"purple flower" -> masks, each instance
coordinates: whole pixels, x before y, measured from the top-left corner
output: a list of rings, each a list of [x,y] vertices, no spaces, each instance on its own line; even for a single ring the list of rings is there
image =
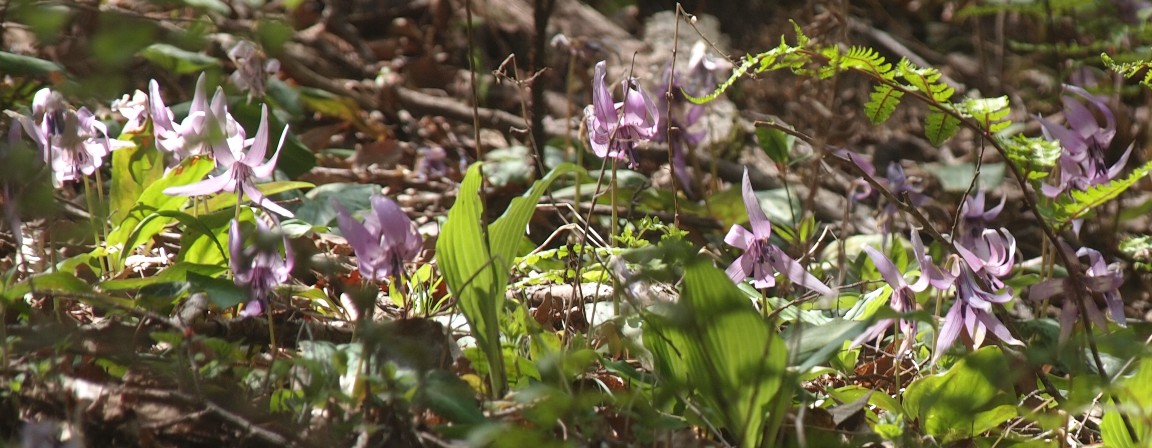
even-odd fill
[[[933,359],[934,361],[944,354],[947,348],[954,344],[962,329],[966,330],[975,347],[981,346],[987,333],[991,332],[995,336],[1006,343],[1017,345],[1024,344],[1013,337],[1007,328],[993,313],[993,304],[1003,304],[1012,299],[1012,293],[1010,289],[999,292],[986,291],[976,281],[977,273],[964,264],[956,284],[956,299],[946,316],[940,329]]]
[[[1049,197],[1055,197],[1070,188],[1085,190],[1093,186],[1108,182],[1122,170],[1132,150],[1131,146],[1111,168],[1105,164],[1104,156],[1116,133],[1116,122],[1113,114],[1108,107],[1103,98],[1092,95],[1082,88],[1066,84],[1065,89],[1086,100],[1105,119],[1105,125],[1102,127],[1093,112],[1084,104],[1071,96],[1063,96],[1064,114],[1069,127],[1059,126],[1046,119],[1038,117],[1045,135],[1048,139],[1059,141],[1064,150],[1059,160],[1059,172],[1056,185],[1046,184],[1042,185],[1042,193]]]
[[[175,196],[186,196],[205,195],[220,192],[237,192],[239,201],[245,195],[258,205],[285,217],[293,217],[292,213],[267,198],[255,187],[254,178],[267,178],[273,174],[288,128],[284,128],[275,152],[269,160],[263,160],[269,144],[267,117],[268,112],[266,105],[262,107],[261,121],[255,137],[252,141],[243,143],[251,148],[246,152],[219,151],[215,152],[217,165],[227,167],[225,172],[217,176],[192,184],[164,189],[164,194]]]
[[[165,105],[160,95],[158,83],[153,79],[149,84],[149,102],[157,146],[174,154],[177,162],[188,157],[211,154],[219,158],[221,153],[240,153],[246,141],[246,135],[244,130],[227,110],[226,97],[219,86],[210,103],[206,100],[205,75],[203,74],[198,78],[193,99],[187,117],[180,123],[175,122],[173,113]]]
[[[685,90],[693,95],[703,95],[715,86],[717,79],[716,72],[731,69],[731,64],[726,61],[717,62],[706,53],[706,47],[702,41],[694,47],[688,66],[682,73],[670,73],[671,64],[661,77],[662,85],[658,88],[659,92],[672,91],[671,106],[665,95],[657,95],[658,120],[655,141],[668,142],[672,153],[672,164],[680,184],[686,194],[693,195],[692,178],[687,168],[686,155],[688,149],[700,145],[706,135],[707,130],[698,125],[706,110],[705,106],[688,102],[684,95]],[[669,137],[667,132],[669,125],[677,131]]]
[[[956,298],[944,321],[937,342],[935,359],[942,355],[945,349],[953,344],[959,335],[964,328],[976,347],[981,346],[988,331],[1008,344],[1023,345],[1020,341],[1014,338],[1006,327],[994,314],[993,304],[1006,304],[1012,297],[1014,291],[1003,282],[1014,266],[1016,245],[1014,237],[1005,228],[984,230],[969,247],[957,244],[956,248],[961,256],[959,262],[959,275],[956,281]]]
[[[18,120],[25,132],[31,137],[43,154],[45,160],[52,168],[54,186],[59,187],[65,182],[78,180],[81,174],[91,176],[102,164],[103,158],[113,150],[130,145],[126,142],[108,139],[106,126],[84,107],[74,112],[69,108],[60,94],[44,87],[34,95],[32,117],[19,117]]]
[[[440,179],[448,176],[447,153],[443,147],[437,146],[430,147],[424,147],[418,150],[418,159],[415,165],[414,170],[417,178],[422,180],[433,179]]]
[[[235,220],[231,222],[229,237],[230,264],[236,285],[249,289],[249,301],[240,316],[259,316],[267,305],[273,288],[288,281],[294,262],[291,246],[286,237],[273,233],[261,220],[257,219],[257,226],[251,242],[246,245],[241,234],[239,221]],[[283,256],[279,248],[283,246]]]
[[[268,58],[251,41],[241,40],[228,51],[228,56],[237,69],[229,76],[233,83],[240,89],[247,92],[249,102],[253,96],[264,97],[267,79],[279,71],[280,63],[276,58]]]
[[[907,282],[897,268],[885,255],[869,246],[865,246],[865,250],[884,279],[892,289],[889,304],[896,313],[905,314],[916,310],[915,293],[924,291],[929,284],[939,289],[947,289],[956,278],[943,272],[933,264],[930,257],[926,255],[919,233],[913,229],[911,235],[914,252],[921,267],[920,277],[912,285]],[[918,324],[915,320],[889,318],[880,320],[853,341],[853,346],[859,345],[866,341],[882,338],[890,327],[899,322],[900,331],[904,334],[904,339],[897,353],[902,353],[910,348],[915,340]]]
[[[1075,255],[1080,259],[1087,259],[1084,275],[1087,288],[1094,295],[1103,298],[1108,308],[1111,319],[1121,326],[1126,326],[1123,301],[1119,293],[1119,288],[1124,282],[1123,274],[1119,266],[1106,264],[1102,255],[1097,251],[1086,247],[1078,250]],[[1029,292],[1029,300],[1045,300],[1074,288],[1069,279],[1049,279],[1033,285]],[[1069,297],[1064,300],[1060,316],[1061,329],[1060,342],[1066,342],[1079,316],[1079,301]],[[1106,323],[1100,311],[1094,303],[1086,308],[1086,313],[1092,323],[1105,328]],[[1066,247],[1062,250],[1072,250]]]
[[[999,215],[1005,205],[1006,197],[1002,197],[999,204],[989,209],[985,209],[985,192],[981,190],[977,192],[974,196],[966,197],[960,208],[961,222],[961,244],[966,245],[973,245],[987,227],[987,225]]]
[[[332,203],[338,212],[337,218],[339,227],[345,238],[356,254],[361,275],[371,281],[380,281],[400,275],[404,272],[404,262],[410,262],[419,254],[423,241],[412,222],[394,201],[382,195],[375,195],[371,198],[372,212],[365,214],[363,223],[356,221],[348,211],[333,197]]]
[[[771,223],[761,208],[749,180],[747,168],[745,168],[742,185],[742,195],[749,215],[752,232],[739,225],[734,225],[724,239],[727,244],[746,251],[725,270],[728,275],[734,282],[741,282],[751,275],[753,285],[757,288],[767,288],[775,285],[775,272],[781,272],[794,283],[822,294],[833,293],[830,288],[806,271],[804,267],[790,257],[782,250],[768,242],[771,235]]]
[[[635,78],[630,78],[622,83],[625,94],[624,102],[613,103],[612,95],[606,83],[606,63],[601,61],[595,65],[595,76],[593,82],[593,103],[585,108],[584,112],[591,145],[594,153],[601,158],[613,158],[627,161],[630,167],[636,167],[637,160],[634,149],[636,144],[650,140],[656,136],[658,116],[655,105],[647,93],[643,91]]]
[[[126,94],[120,99],[114,101],[111,105],[112,110],[119,113],[127,119],[127,123],[123,127],[122,133],[126,133],[139,132],[143,131],[147,120],[148,100],[148,95],[137,89],[131,97]]]

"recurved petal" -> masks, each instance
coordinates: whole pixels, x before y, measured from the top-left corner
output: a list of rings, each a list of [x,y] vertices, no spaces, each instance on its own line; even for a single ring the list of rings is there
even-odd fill
[[[599,122],[603,125],[610,123],[616,123],[617,119],[616,112],[611,94],[606,82],[606,61],[599,61],[595,67],[595,73],[593,79],[593,101],[594,115]]]
[[[268,198],[253,184],[249,181],[241,181],[241,187],[245,195],[255,204],[262,207],[267,210],[287,218],[295,217],[293,213]]]
[[[897,289],[907,285],[901,274],[894,264],[884,255],[870,246],[865,246],[864,249],[884,279],[893,289]]]
[[[750,241],[755,239],[753,234],[740,225],[733,225],[732,227],[725,237],[724,242],[739,249],[746,250],[750,247]]]
[[[206,195],[223,191],[235,192],[236,188],[236,181],[233,177],[233,169],[229,168],[226,172],[218,176],[209,178],[198,182],[181,186],[177,186],[166,188],[163,193],[170,196],[191,196]]]
[[[749,277],[751,270],[748,265],[749,257],[746,255],[741,255],[724,271],[734,283],[740,283]]]
[[[333,197],[332,202],[337,211],[337,222],[342,234],[357,255],[360,260],[369,260],[379,258],[381,252],[378,239],[373,236],[363,224],[355,220],[347,210],[337,201]]]
[[[962,302],[956,301],[945,317],[944,322],[941,327],[937,342],[932,359],[933,363],[939,359],[955,342],[958,337],[963,324],[963,314],[962,310],[963,306]]]
[[[767,240],[771,235],[771,224],[769,220],[761,207],[758,199],[751,185],[747,167],[745,167],[742,180],[742,196],[749,216],[751,229],[756,239]]]
[[[769,257],[772,265],[777,271],[782,273],[794,283],[807,288],[822,295],[827,295],[832,293],[832,289],[811,274],[801,265],[774,246],[770,246],[767,250],[775,252],[774,256]]]

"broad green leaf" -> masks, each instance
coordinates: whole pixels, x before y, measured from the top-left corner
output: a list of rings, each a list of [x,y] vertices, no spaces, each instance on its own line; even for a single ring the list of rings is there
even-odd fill
[[[513,199],[503,216],[485,229],[482,221],[485,216],[480,194],[482,179],[481,164],[473,164],[468,170],[460,188],[456,202],[450,210],[437,244],[437,258],[449,290],[456,297],[480,348],[493,366],[490,370],[490,385],[498,395],[507,387],[507,382],[499,331],[500,314],[503,310],[503,301],[512,263],[518,254],[519,242],[540,198],[553,181],[562,175],[578,172],[579,168],[570,164],[561,165],[537,182],[524,196]]]
[[[107,291],[127,291],[141,289],[155,284],[181,282],[187,282],[189,274],[197,274],[203,276],[218,276],[228,269],[217,265],[201,265],[190,263],[177,262],[154,275],[144,277],[108,280],[99,284],[101,289]]]
[[[1088,214],[1091,210],[1115,198],[1142,179],[1152,173],[1152,162],[1149,162],[1130,173],[1126,178],[1113,180],[1109,183],[1093,186],[1086,190],[1073,189],[1057,198],[1054,202],[1042,207],[1041,211],[1057,225],[1060,226],[1072,220],[1081,218]]]
[[[486,420],[477,402],[474,391],[469,384],[456,375],[442,370],[432,370],[427,373],[417,392],[415,401],[454,423],[461,424],[480,424]]]
[[[767,156],[774,162],[779,165],[788,165],[790,158],[790,154],[795,141],[795,137],[777,129],[765,127],[757,127],[756,130],[757,139],[760,147]]]
[[[186,262],[198,264],[227,266],[229,255],[227,247],[228,236],[231,220],[235,218],[234,210],[223,210],[215,213],[198,216],[194,216],[181,212],[161,212],[160,215],[177,219],[183,227],[181,234],[181,249],[176,258],[177,262]],[[250,208],[243,208],[240,212],[240,221],[254,222],[254,216]]]
[[[110,212],[109,221],[113,223],[120,222],[128,215],[147,186],[164,176],[164,166],[163,155],[156,149],[153,138],[147,138],[137,135],[132,138],[137,145],[112,152],[111,173],[109,190],[110,198]]]
[[[656,370],[671,386],[700,396],[707,409],[720,415],[724,425],[743,447],[759,446],[766,429],[766,417],[777,408],[774,404],[791,403],[791,394],[780,392],[786,372],[787,356],[785,345],[772,326],[759,314],[746,297],[725,274],[707,261],[684,253],[670,256],[686,263],[680,302],[666,307],[665,311],[651,315],[644,329],[643,343],[652,353]]]
[[[50,61],[30,56],[21,55],[3,51],[0,51],[0,67],[3,67],[3,72],[8,75],[19,76],[46,76],[56,73],[60,73],[64,71],[62,66]]]
[[[946,443],[970,438],[990,430],[1018,414],[1015,407],[1016,400],[1013,385],[1019,373],[1012,369],[998,347],[989,346],[970,353],[944,373],[917,379],[906,389],[903,402],[906,414],[917,417],[924,431]]]
[[[945,192],[962,193],[967,191],[976,173],[976,165],[970,162],[946,165],[937,163],[927,164],[928,172],[935,173]],[[1000,185],[1004,180],[1006,165],[1001,163],[982,163],[980,173],[977,189],[990,190]]]
[[[90,284],[72,274],[65,272],[54,272],[34,275],[18,283],[3,293],[4,298],[10,300],[17,299],[31,292],[81,293],[89,293],[94,292]]]
[[[193,292],[205,292],[213,304],[221,308],[230,308],[248,301],[249,297],[248,291],[236,285],[233,280],[213,277],[199,274],[195,272],[188,272],[187,277]]]
[[[295,211],[296,219],[319,226],[332,226],[338,214],[331,204],[330,199],[335,197],[349,212],[354,214],[358,211],[371,209],[370,196],[381,192],[380,186],[372,184],[344,183],[331,183],[318,186],[308,191],[304,196],[300,205]]]
[[[216,59],[202,53],[185,50],[169,44],[161,43],[155,43],[140,51],[140,56],[167,70],[180,74],[189,74],[201,72],[211,67],[217,67],[221,63]]]
[[[188,199],[187,197],[164,195],[163,190],[169,187],[188,184],[198,181],[211,171],[214,165],[211,160],[203,158],[194,158],[185,161],[162,178],[150,184],[141,194],[135,204],[121,222],[111,231],[106,240],[108,246],[120,250],[109,259],[113,260],[113,271],[118,272],[123,268],[123,258],[130,254],[137,246],[150,239],[176,219],[160,216],[156,212],[179,210]]]

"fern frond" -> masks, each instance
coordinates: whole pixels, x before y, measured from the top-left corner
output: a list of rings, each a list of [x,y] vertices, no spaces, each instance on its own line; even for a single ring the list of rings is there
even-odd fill
[[[869,101],[864,105],[866,115],[873,124],[880,124],[887,121],[901,100],[904,93],[887,84],[877,84],[871,93]]]
[[[1141,71],[1145,72],[1144,76],[1140,82],[1144,87],[1152,88],[1152,62],[1141,60],[1125,63],[1119,63],[1114,60],[1106,53],[1101,53],[1101,58],[1103,62],[1109,69],[1121,74],[1126,78],[1135,78]]]
[[[1041,209],[1047,217],[1053,220],[1056,225],[1062,225],[1072,220],[1083,217],[1093,209],[1115,198],[1132,186],[1138,181],[1152,173],[1152,161],[1134,170],[1127,178],[1112,181],[1106,184],[1097,185],[1085,190],[1073,190],[1068,195],[1063,195],[1050,205]]]
[[[713,92],[701,97],[696,97],[681,88],[681,92],[687,100],[695,104],[703,104],[711,101],[718,97],[730,88],[736,80],[745,75],[751,68],[760,64],[762,59],[769,56],[769,54],[775,52],[775,49],[764,53],[759,54],[755,56],[747,55],[743,58],[743,62],[738,66],[734,68],[731,76],[717,87]]]
[[[1009,160],[1027,174],[1028,180],[1037,180],[1047,177],[1052,168],[1056,165],[1063,150],[1058,141],[1054,141],[1039,137],[1030,137],[1022,135],[1016,135],[1009,139],[999,139],[1000,143],[1004,148]]]
[[[946,112],[938,106],[930,106],[930,110],[925,119],[925,133],[931,144],[935,146],[939,146],[956,134],[959,129],[960,121],[958,118]]]
[[[910,87],[914,88],[922,92],[927,96],[937,102],[944,103],[949,101],[955,90],[940,81],[942,74],[936,68],[920,68],[906,59],[902,59],[896,69],[899,75],[907,81]]]
[[[966,99],[958,105],[958,109],[965,115],[973,118],[984,129],[991,133],[999,132],[1009,126],[1012,122],[1005,120],[1010,112],[1009,105],[1009,101],[1007,96],[992,98]]]
[[[868,47],[856,46],[852,46],[847,53],[839,57],[839,67],[842,69],[855,69],[886,79],[893,79],[892,66],[890,63],[886,62],[885,58],[873,49]]]

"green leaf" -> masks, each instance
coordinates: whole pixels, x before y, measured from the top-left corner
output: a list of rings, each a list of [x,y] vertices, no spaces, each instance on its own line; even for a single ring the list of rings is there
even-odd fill
[[[970,353],[945,373],[918,378],[909,385],[904,395],[904,407],[908,415],[916,416],[925,432],[947,443],[970,438],[990,430],[1017,415],[1015,404],[1016,400],[1013,385],[1019,373],[1012,369],[998,347],[989,346]]]
[[[757,127],[756,130],[757,139],[760,147],[769,158],[772,161],[780,165],[787,165],[790,160],[790,153],[795,141],[795,137],[778,129],[766,127]]]
[[[839,65],[843,68],[852,68],[881,78],[892,79],[892,65],[885,60],[885,58],[872,48],[860,46],[852,46],[846,54],[839,56]]]
[[[469,384],[453,373],[441,370],[433,370],[428,372],[416,395],[415,402],[428,408],[452,422],[459,424],[479,424],[486,421],[475,397],[475,392]]]
[[[485,217],[480,194],[482,179],[481,164],[473,164],[468,170],[437,243],[437,258],[449,290],[457,300],[476,340],[492,367],[489,372],[492,390],[499,394],[507,387],[499,331],[499,317],[503,310],[503,301],[512,263],[517,255],[518,244],[541,196],[554,180],[563,175],[578,172],[580,168],[571,164],[561,165],[537,182],[524,196],[513,199],[503,216],[485,229],[482,221]]]
[[[745,447],[758,446],[766,432],[766,416],[776,411],[778,404],[792,403],[791,393],[780,393],[786,373],[787,355],[785,345],[775,330],[756,310],[747,298],[725,274],[707,261],[694,256],[690,248],[684,246],[675,251],[670,249],[667,258],[686,264],[680,301],[661,312],[650,316],[644,328],[643,342],[652,354],[656,372],[681,393],[698,394],[707,410],[721,416],[725,428]],[[664,243],[660,247],[676,249],[676,245]]]
[[[169,71],[179,74],[189,74],[201,72],[211,67],[216,67],[221,64],[218,60],[210,56],[197,52],[188,51],[172,45],[163,43],[155,43],[140,51],[140,56]]]
[[[0,66],[7,75],[20,76],[36,76],[43,77],[58,73],[64,72],[63,67],[53,62],[35,57],[16,54],[4,51],[0,51]]]
[[[1133,62],[1119,63],[1114,60],[1107,53],[1102,53],[1101,58],[1104,64],[1111,70],[1118,72],[1126,78],[1135,78],[1139,73],[1144,72],[1144,77],[1140,80],[1140,84],[1148,88],[1152,88],[1152,70],[1148,70],[1152,65],[1149,61],[1143,60],[1138,60]]]
[[[1005,149],[1009,160],[1023,171],[1027,176],[1029,180],[1036,180],[1046,178],[1050,170],[1057,162],[1063,150],[1058,141],[1054,141],[1039,137],[1029,137],[1022,135],[1015,135],[1011,138],[998,140]]]
[[[1009,100],[1007,96],[992,98],[970,98],[963,101],[958,108],[965,115],[973,118],[981,127],[989,132],[994,133],[998,132],[1008,127],[1012,123],[1006,119],[1010,113],[1009,104]]]
[[[100,283],[100,288],[105,291],[128,291],[141,289],[152,285],[166,283],[188,282],[188,275],[193,274],[212,277],[220,275],[228,269],[226,267],[215,265],[202,265],[191,263],[177,262],[156,274],[144,277],[108,280]]]
[[[906,59],[902,59],[897,67],[897,73],[908,82],[909,86],[919,91],[932,100],[938,103],[948,103],[955,90],[941,82],[942,75],[937,69],[929,67],[927,68],[920,68]]]
[[[187,277],[193,292],[203,292],[207,294],[211,303],[221,308],[230,308],[248,301],[249,297],[248,291],[238,286],[231,279],[223,279],[199,274],[195,272],[188,272]]]
[[[34,275],[18,283],[3,293],[3,297],[8,300],[18,299],[31,292],[80,293],[91,293],[94,289],[85,281],[80,279],[73,274],[65,272],[54,272]]]
[[[1060,195],[1055,201],[1042,207],[1041,211],[1057,225],[1061,226],[1072,220],[1081,218],[1089,213],[1093,209],[1115,198],[1149,174],[1152,170],[1152,162],[1149,162],[1130,173],[1126,178],[1112,181],[1108,183],[1094,186],[1086,190],[1071,189],[1067,194]]]
[[[945,165],[934,163],[924,165],[930,172],[935,173],[940,182],[943,189],[948,192],[961,193],[965,192],[971,184],[973,178],[976,174],[976,163],[969,162],[951,165]],[[1004,179],[1006,167],[1005,163],[983,163],[978,181],[978,187],[987,190],[994,188],[1002,183]]]
[[[163,176],[164,172],[163,156],[155,146],[153,138],[143,138],[138,135],[132,138],[139,145],[114,151],[111,155],[111,174],[109,190],[110,194],[110,212],[109,221],[114,223],[122,221],[129,213],[147,186]]]
[[[330,202],[330,198],[336,198],[349,212],[354,214],[358,211],[371,209],[370,196],[381,192],[380,186],[373,184],[343,183],[331,183],[318,186],[308,191],[305,195],[295,213],[297,219],[319,226],[329,226],[336,220],[337,212]]]
[[[865,113],[869,120],[874,124],[881,124],[888,120],[903,97],[904,92],[898,90],[887,84],[879,84],[874,87],[869,100],[865,105]]]
[[[955,135],[959,129],[960,121],[959,119],[936,106],[931,106],[928,114],[925,119],[925,135],[934,146],[939,146]]]
[[[113,270],[118,273],[123,267],[123,259],[133,251],[137,246],[150,239],[168,225],[174,222],[174,218],[162,217],[157,212],[178,210],[189,198],[181,196],[171,196],[163,194],[163,190],[171,186],[184,185],[198,181],[213,169],[214,163],[207,158],[194,158],[185,161],[162,178],[150,184],[140,195],[135,204],[120,223],[112,231],[106,239],[107,245],[119,249],[110,258],[113,262]]]

